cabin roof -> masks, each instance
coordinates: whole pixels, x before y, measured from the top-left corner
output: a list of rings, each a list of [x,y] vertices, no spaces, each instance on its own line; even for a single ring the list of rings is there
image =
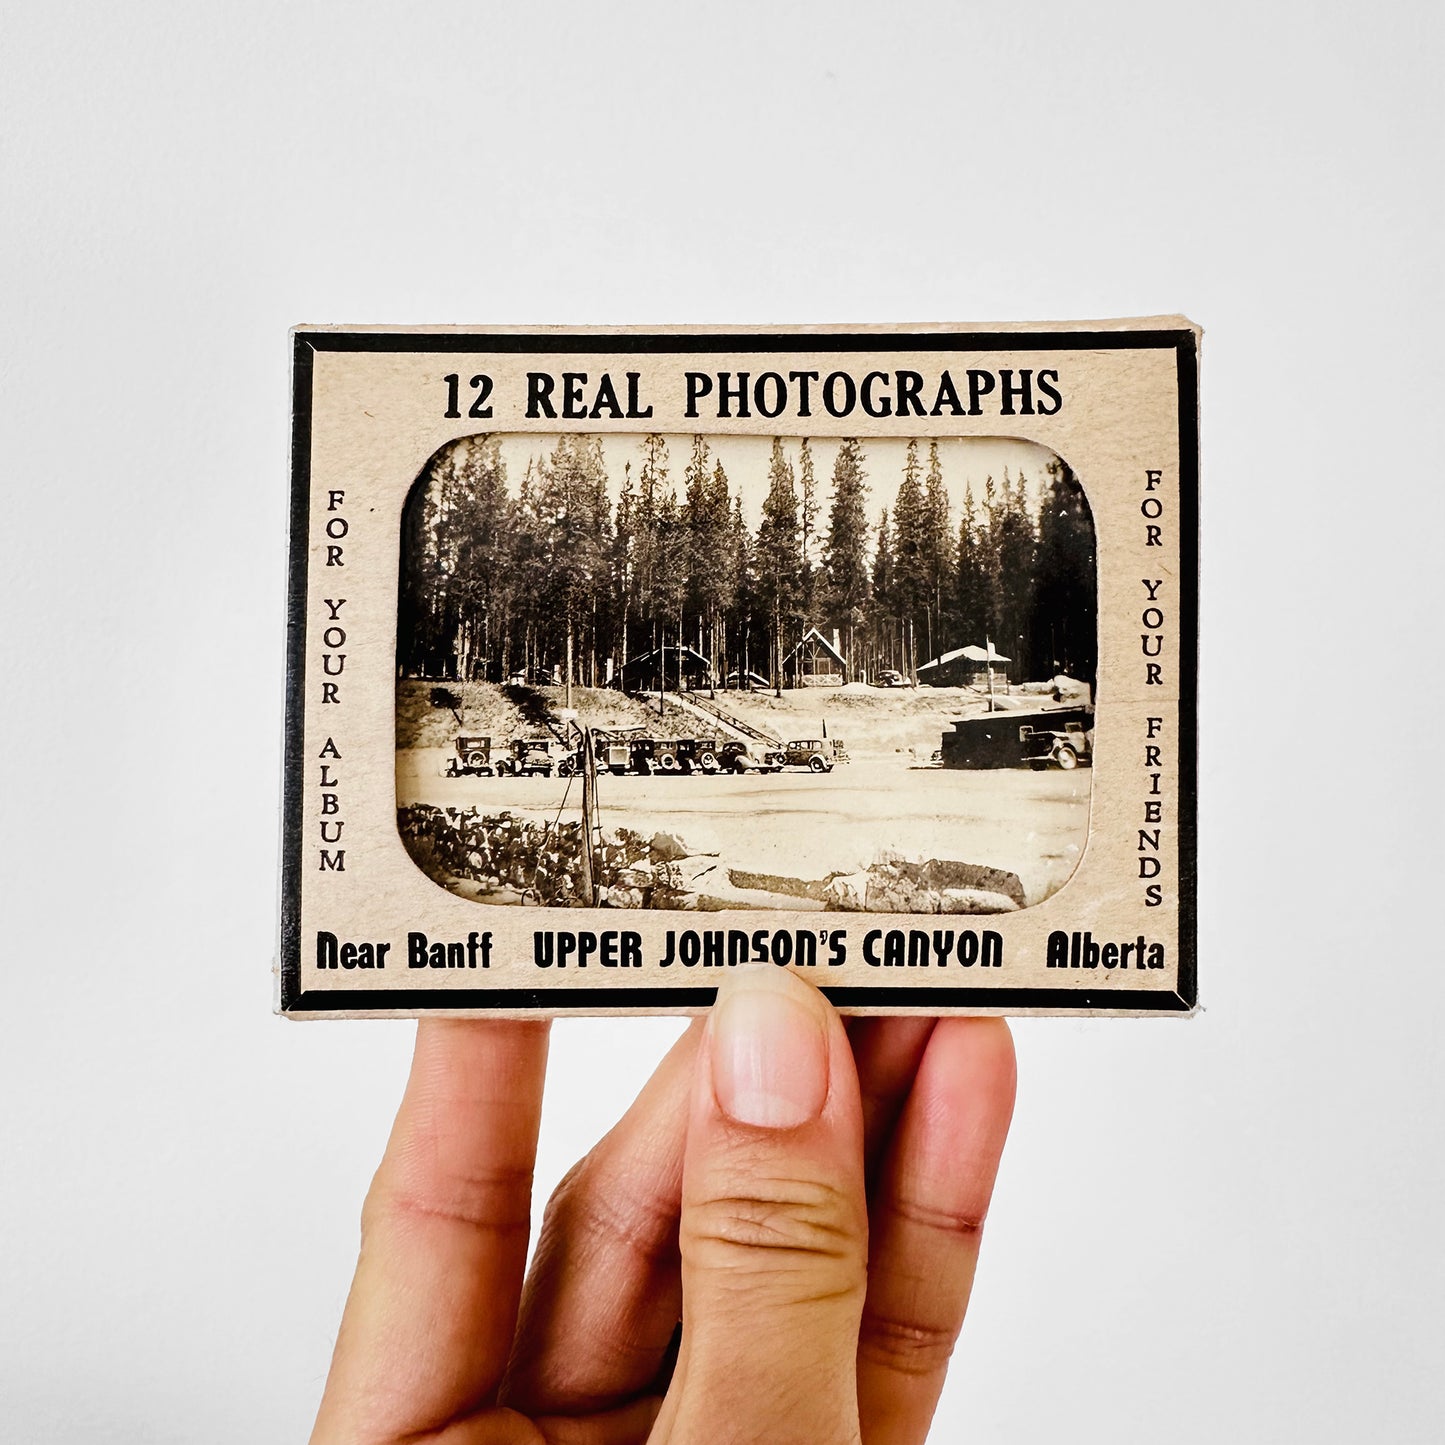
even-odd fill
[[[816,627],[810,627],[799,642],[787,655],[786,661],[790,660],[811,643],[818,645],[841,667],[846,667],[846,659]]]
[[[667,643],[660,648],[656,648],[629,659],[626,669],[654,662],[658,659],[660,652],[664,664],[669,653],[676,657],[680,654],[682,661],[696,663],[706,668],[710,664],[705,656],[692,647],[685,645],[679,649],[676,644]]]
[[[952,650],[919,666],[918,671],[922,672],[928,669],[941,666],[960,659],[981,663],[999,662],[1004,664],[1012,659],[997,652],[990,643],[987,650],[974,644]]]

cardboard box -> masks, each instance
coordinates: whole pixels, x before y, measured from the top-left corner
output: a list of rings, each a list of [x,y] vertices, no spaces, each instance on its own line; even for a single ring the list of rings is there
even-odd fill
[[[1195,1007],[1195,707],[1198,543],[1197,328],[1179,318],[1060,325],[717,330],[299,328],[294,334],[294,433],[279,1009],[296,1016],[452,1013],[688,1012],[711,1002],[720,970],[759,960],[800,969],[850,1012],[1187,1013]]]

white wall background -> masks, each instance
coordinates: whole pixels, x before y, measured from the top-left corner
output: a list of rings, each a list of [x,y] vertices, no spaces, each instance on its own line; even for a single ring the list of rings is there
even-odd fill
[[[357,1210],[405,1073],[410,1024],[285,1024],[269,1016],[277,865],[289,327],[293,322],[771,322],[1074,319],[1182,310],[1205,326],[1201,1016],[1192,1021],[1020,1023],[1021,1094],[974,1305],[934,1438],[991,1442],[1423,1441],[1440,1439],[1442,1395],[1440,815],[1441,13],[1430,4],[732,5],[22,4],[0,20],[3,703],[0,1440],[22,1442],[254,1442],[305,1438],[354,1258]],[[672,1021],[560,1024],[541,1162],[545,1186],[614,1118],[677,1027]]]

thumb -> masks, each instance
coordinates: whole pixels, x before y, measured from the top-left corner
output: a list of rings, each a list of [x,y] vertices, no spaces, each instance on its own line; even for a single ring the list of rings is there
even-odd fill
[[[684,1314],[681,1351],[654,1440],[687,1441],[849,1442],[859,1439],[855,1358],[866,1283],[867,1232],[862,1115],[855,1064],[840,1018],[818,991],[794,972],[770,965],[744,968],[726,978],[709,1018],[696,1072],[685,1158],[680,1236]]]

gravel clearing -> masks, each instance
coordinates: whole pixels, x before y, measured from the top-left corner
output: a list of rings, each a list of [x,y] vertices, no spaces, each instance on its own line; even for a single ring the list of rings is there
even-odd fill
[[[981,864],[1018,874],[1029,905],[1050,896],[1070,877],[1084,849],[1088,824],[1092,771],[945,770],[913,764],[906,754],[861,756],[854,752],[855,761],[823,775],[792,771],[773,775],[601,776],[597,791],[602,826],[679,834],[694,852],[719,854],[727,867],[812,880],[865,868],[889,849],[907,856]],[[529,819],[580,818],[581,780],[550,778],[442,777],[449,748],[410,748],[397,753],[398,806],[415,803],[510,812]]]

